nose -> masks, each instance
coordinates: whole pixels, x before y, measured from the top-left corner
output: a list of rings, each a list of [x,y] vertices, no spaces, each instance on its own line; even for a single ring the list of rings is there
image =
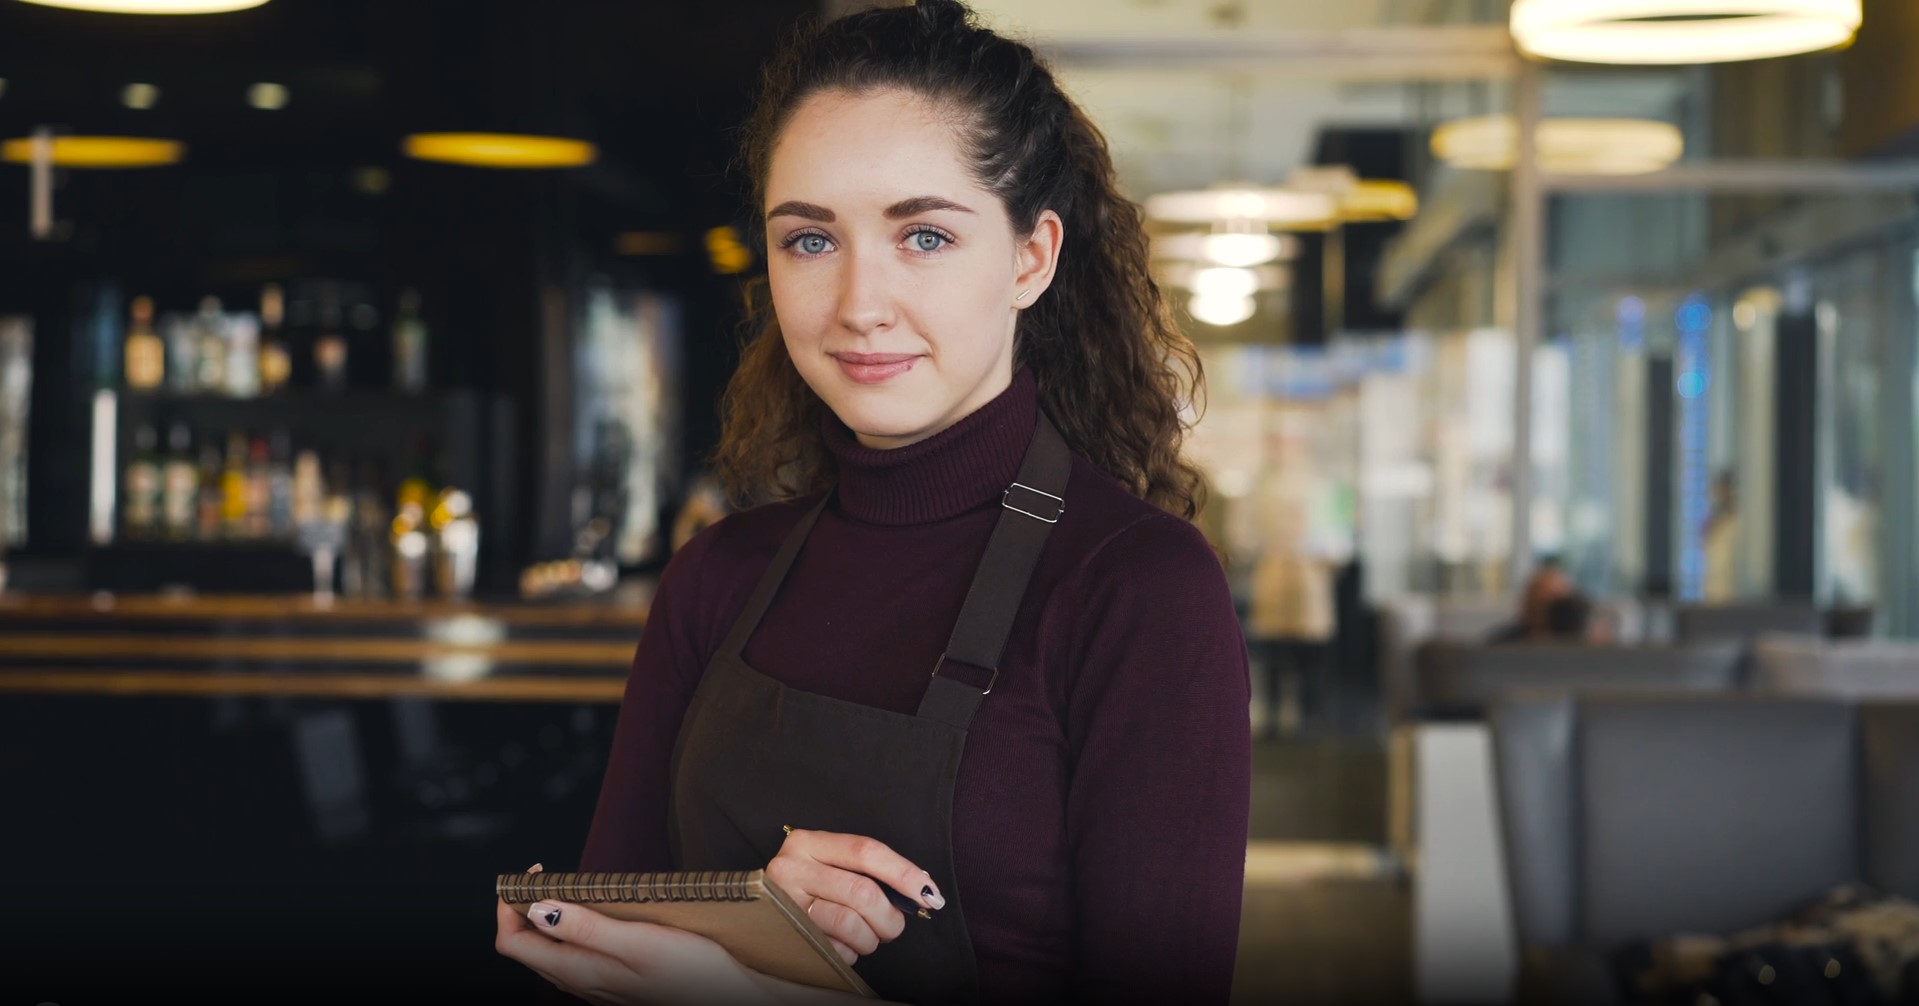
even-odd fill
[[[838,321],[848,331],[863,335],[889,325],[893,319],[893,307],[886,275],[884,256],[850,250],[842,254],[838,312]]]

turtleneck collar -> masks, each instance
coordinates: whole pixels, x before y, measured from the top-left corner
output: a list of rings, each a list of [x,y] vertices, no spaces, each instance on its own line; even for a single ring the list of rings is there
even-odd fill
[[[952,517],[999,498],[1015,478],[1033,435],[1039,410],[1036,380],[1028,367],[1015,370],[1011,384],[1000,395],[946,429],[926,439],[899,449],[866,448],[829,409],[821,425],[826,445],[838,461],[838,508],[850,517],[876,525],[904,525],[928,523]]]

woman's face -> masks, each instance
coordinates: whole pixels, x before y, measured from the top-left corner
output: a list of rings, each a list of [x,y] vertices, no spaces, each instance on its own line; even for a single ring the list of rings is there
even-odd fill
[[[999,395],[1012,380],[1016,313],[1042,297],[1057,257],[1061,229],[1057,215],[1046,210],[1031,236],[1016,235],[999,199],[979,185],[966,167],[954,125],[923,99],[902,90],[881,90],[863,94],[833,90],[812,96],[797,108],[772,151],[765,209],[771,294],[787,350],[802,378],[867,447],[896,448],[930,437]]]

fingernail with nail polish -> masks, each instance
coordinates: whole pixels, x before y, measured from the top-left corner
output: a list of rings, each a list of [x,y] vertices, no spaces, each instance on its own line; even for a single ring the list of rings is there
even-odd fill
[[[923,901],[931,908],[935,910],[943,909],[946,903],[944,898],[931,886],[924,886],[921,893]]]
[[[561,910],[557,907],[544,903],[537,903],[529,908],[529,915],[536,924],[550,929],[556,927],[561,917]]]

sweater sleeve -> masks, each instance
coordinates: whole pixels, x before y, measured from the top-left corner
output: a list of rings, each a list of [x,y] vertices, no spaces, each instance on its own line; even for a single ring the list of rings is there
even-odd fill
[[[1151,515],[1116,533],[1080,570],[1074,645],[1078,648],[1068,701],[1068,734],[1074,765],[1065,826],[1073,860],[1079,933],[1077,990],[1082,1002],[1227,1002],[1232,984],[1242,905],[1251,783],[1250,690],[1245,646],[1224,572],[1200,531],[1175,516]]]
[[[673,869],[667,827],[670,761],[684,715],[704,670],[704,646],[697,616],[703,606],[701,569],[719,524],[695,536],[675,554],[663,572],[644,626],[620,707],[608,763],[579,868],[588,871],[665,871]]]

